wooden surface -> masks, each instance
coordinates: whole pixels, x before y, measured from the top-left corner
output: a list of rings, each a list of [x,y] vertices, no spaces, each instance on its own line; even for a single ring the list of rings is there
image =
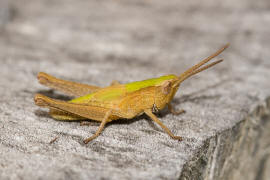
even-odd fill
[[[220,2],[211,0],[195,1],[190,2],[173,0],[169,3],[162,0],[152,1],[140,0],[135,2],[123,0],[116,1],[32,0],[0,0],[0,7],[0,117],[0,179],[129,179],[202,179],[252,179],[269,177],[269,106],[265,105],[270,95],[270,53],[269,49],[270,45],[270,4],[268,0],[251,1],[245,0],[238,1],[228,0]],[[98,126],[80,126],[78,122],[66,122],[56,121],[48,116],[46,110],[34,105],[33,96],[38,92],[58,99],[68,99],[68,97],[39,85],[35,75],[41,70],[60,78],[100,86],[105,86],[115,79],[123,83],[155,77],[166,74],[179,74],[227,43],[231,46],[220,57],[226,59],[221,64],[194,77],[182,84],[173,103],[177,109],[185,109],[186,113],[179,116],[172,115],[165,109],[158,118],[177,135],[185,137],[183,142],[174,141],[146,116],[110,123],[100,137],[87,145],[83,144],[82,140],[95,132]],[[56,141],[49,143],[57,137]]]

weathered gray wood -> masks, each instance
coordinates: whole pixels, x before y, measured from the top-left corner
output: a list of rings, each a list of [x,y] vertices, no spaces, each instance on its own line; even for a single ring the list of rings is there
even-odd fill
[[[270,174],[269,146],[270,140],[269,128],[270,92],[270,33],[269,28],[270,22],[269,13],[270,5],[268,0],[250,1],[213,1],[209,0],[195,1],[165,1],[161,0],[151,1],[142,0],[136,1],[115,1],[29,0],[0,0],[0,7],[0,128],[0,179],[130,179],[223,179],[266,179]],[[186,114],[175,116],[163,111],[160,119],[177,135],[183,136],[185,140],[181,142],[174,141],[156,125],[144,116],[131,120],[122,120],[108,125],[103,134],[86,146],[81,141],[95,132],[97,126],[81,126],[76,122],[62,122],[54,120],[47,115],[45,110],[33,105],[33,95],[40,91],[52,97],[67,98],[38,84],[36,76],[40,70],[62,78],[106,87],[113,79],[124,83],[172,73],[180,73],[228,42],[232,45],[220,56],[226,60],[217,66],[183,83],[173,103],[178,109],[182,108],[186,110]],[[49,144],[55,137],[59,137],[54,143]]]

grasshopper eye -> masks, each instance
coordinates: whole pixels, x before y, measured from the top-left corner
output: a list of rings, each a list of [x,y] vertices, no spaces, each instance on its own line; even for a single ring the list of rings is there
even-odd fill
[[[165,81],[161,86],[161,89],[162,93],[166,95],[170,93],[172,85],[173,84],[169,81]]]

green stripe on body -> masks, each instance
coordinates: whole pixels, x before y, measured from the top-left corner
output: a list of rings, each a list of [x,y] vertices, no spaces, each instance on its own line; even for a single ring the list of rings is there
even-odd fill
[[[163,76],[156,78],[149,79],[141,81],[137,81],[125,84],[125,88],[113,89],[108,89],[108,91],[105,89],[77,98],[74,99],[68,102],[76,103],[80,103],[87,102],[94,96],[98,99],[102,101],[107,101],[112,100],[117,98],[123,94],[123,92],[133,92],[146,87],[153,86],[157,85],[161,83],[165,80],[168,80],[176,78],[178,76],[172,75],[165,75],[167,76]]]

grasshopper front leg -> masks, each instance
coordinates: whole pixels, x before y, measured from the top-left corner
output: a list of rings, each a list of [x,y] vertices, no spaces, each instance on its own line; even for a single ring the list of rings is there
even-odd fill
[[[174,139],[180,140],[181,142],[182,138],[183,137],[177,136],[175,136],[162,122],[153,114],[151,110],[145,110],[144,112],[155,122],[161,126],[159,127],[162,127],[165,131],[166,132],[170,135],[169,136],[173,138]]]
[[[168,107],[169,111],[174,115],[178,115],[186,112],[184,111],[186,110],[181,109],[176,111],[171,104],[170,102],[168,105]]]

